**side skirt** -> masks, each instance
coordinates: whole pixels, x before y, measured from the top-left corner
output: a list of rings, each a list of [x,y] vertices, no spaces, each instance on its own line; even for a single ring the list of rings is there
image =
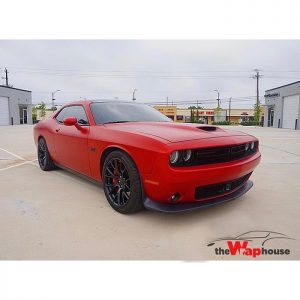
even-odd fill
[[[102,181],[98,181],[90,177],[73,170],[74,169],[71,169],[62,165],[55,163],[56,166],[70,173],[90,182],[99,186],[103,188],[103,184]]]

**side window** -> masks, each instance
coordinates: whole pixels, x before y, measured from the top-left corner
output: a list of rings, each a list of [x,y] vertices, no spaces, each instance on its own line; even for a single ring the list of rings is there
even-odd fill
[[[67,118],[68,117],[76,117],[79,124],[84,125],[85,125],[89,124],[85,111],[83,107],[79,105],[75,105],[77,106],[71,106],[67,107],[66,113],[63,115],[63,119]]]
[[[59,123],[63,123],[63,121],[65,117],[65,115],[67,111],[69,108],[70,107],[66,107],[62,109],[55,118],[56,118],[56,119]]]

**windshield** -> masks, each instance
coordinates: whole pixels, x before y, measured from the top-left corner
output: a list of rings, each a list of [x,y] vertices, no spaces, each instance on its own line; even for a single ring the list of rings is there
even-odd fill
[[[167,117],[155,109],[149,106],[141,104],[134,103],[108,102],[96,102],[91,104],[91,110],[96,124],[118,123],[127,122],[171,122],[171,120]]]

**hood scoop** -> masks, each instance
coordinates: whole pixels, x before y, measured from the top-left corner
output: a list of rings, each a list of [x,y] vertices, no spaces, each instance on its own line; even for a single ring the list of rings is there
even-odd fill
[[[211,132],[215,131],[219,131],[220,129],[218,127],[212,126],[199,126],[196,128],[206,131]]]

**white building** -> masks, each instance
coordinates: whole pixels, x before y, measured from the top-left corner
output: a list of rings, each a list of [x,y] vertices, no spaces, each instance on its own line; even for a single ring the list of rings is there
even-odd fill
[[[300,81],[298,81],[293,83],[278,87],[265,91],[265,111],[264,126],[269,127],[283,128],[296,129],[300,129],[299,121],[300,111]]]
[[[0,85],[0,125],[9,125],[28,124],[32,124],[32,98],[31,91],[16,88],[7,86]]]

